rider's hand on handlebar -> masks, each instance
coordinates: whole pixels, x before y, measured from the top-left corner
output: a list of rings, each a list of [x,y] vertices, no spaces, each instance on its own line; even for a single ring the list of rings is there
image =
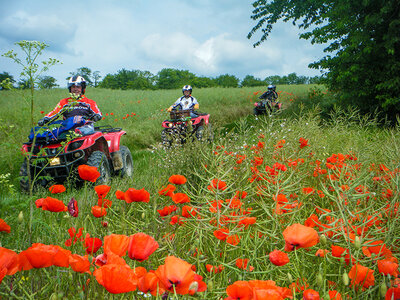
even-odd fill
[[[43,118],[38,121],[38,126],[44,126],[46,124],[46,120]]]

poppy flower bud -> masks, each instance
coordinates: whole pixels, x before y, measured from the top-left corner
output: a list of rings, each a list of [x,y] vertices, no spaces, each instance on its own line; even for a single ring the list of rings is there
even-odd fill
[[[58,300],[58,296],[57,293],[55,293],[51,294],[51,296],[49,298],[49,300]]]
[[[349,283],[349,277],[347,273],[343,273],[342,278],[343,283],[346,287]]]
[[[189,289],[190,290],[194,290],[192,291],[197,292],[199,285],[197,281],[194,281],[190,284]]]
[[[207,281],[207,287],[208,291],[212,292],[213,288],[213,282],[214,281],[211,280]]]
[[[355,238],[354,245],[356,249],[360,249],[361,247],[361,240],[359,236],[356,236]]]
[[[21,224],[24,220],[24,218],[23,211],[20,211],[19,215],[18,216],[18,220]]]
[[[345,259],[342,255],[340,258],[341,265],[342,264],[346,263],[345,262]]]
[[[320,237],[320,241],[323,246],[326,246],[327,244],[327,239],[325,235],[326,234],[322,234]]]
[[[320,288],[323,284],[323,277],[321,273],[318,273],[316,277],[316,283]]]
[[[141,214],[141,218],[144,219],[145,217],[145,213],[144,212]]]
[[[291,273],[287,273],[287,278],[289,283],[290,281],[290,283],[294,281],[293,280]]]
[[[386,296],[387,290],[387,286],[385,282],[382,282],[379,288],[380,290],[380,294],[382,298]]]

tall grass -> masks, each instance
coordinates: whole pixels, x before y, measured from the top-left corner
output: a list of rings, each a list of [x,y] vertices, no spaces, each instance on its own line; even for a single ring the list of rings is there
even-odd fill
[[[202,299],[218,299],[226,296],[226,287],[238,280],[274,280],[278,286],[288,286],[298,279],[306,279],[308,287],[316,290],[326,299],[328,291],[334,289],[353,299],[378,299],[380,295],[379,286],[383,283],[387,286],[393,277],[380,275],[373,257],[368,257],[350,241],[345,230],[367,226],[366,216],[381,220],[368,227],[368,234],[361,234],[362,245],[367,246],[367,240],[381,240],[398,256],[399,216],[386,217],[386,207],[395,209],[399,200],[400,134],[398,128],[378,128],[378,120],[361,118],[356,112],[336,110],[329,121],[320,118],[318,109],[303,111],[299,115],[279,114],[255,118],[251,115],[256,89],[200,89],[194,94],[200,102],[200,110],[209,112],[217,133],[213,144],[190,143],[184,146],[166,150],[158,146],[162,120],[166,117],[165,109],[177,98],[179,91],[132,92],[88,89],[87,96],[97,100],[104,115],[114,113],[101,122],[123,127],[127,132],[124,142],[134,153],[134,176],[129,180],[114,179],[108,197],[114,202],[103,221],[108,221],[108,227],[101,226],[100,220],[91,216],[91,208],[97,200],[93,187],[88,185],[78,191],[67,186],[67,192],[57,197],[67,203],[72,196],[79,201],[79,218],[73,218],[64,213],[52,213],[38,209],[34,211],[33,233],[29,237],[32,241],[63,246],[70,227],[81,228],[90,235],[101,238],[112,233],[130,235],[137,232],[144,232],[154,237],[160,244],[160,248],[146,261],[140,263],[126,260],[132,266],[143,266],[148,270],[157,268],[167,255],[174,255],[194,264],[209,288],[198,296]],[[0,296],[46,298],[52,297],[81,298],[106,298],[111,296],[89,274],[77,274],[70,269],[52,267],[21,272],[5,277],[0,287]],[[288,225],[302,223],[313,214],[318,214],[320,222],[325,222],[328,217],[343,226],[331,237],[328,230],[321,230],[318,234],[329,237],[310,249],[298,249],[289,253],[290,263],[281,267],[270,264],[267,254],[276,249],[284,250],[285,242],[281,233]],[[4,197],[0,203],[0,217],[6,220],[12,229],[10,234],[0,233],[2,246],[19,252],[30,247],[25,219],[17,218],[20,211],[27,214],[24,203],[34,200],[17,193],[12,197]],[[168,178],[174,174],[184,175],[189,181],[175,191],[186,193],[191,199],[190,205],[198,210],[197,217],[185,219],[183,225],[171,225],[171,215],[161,219],[157,210],[173,203],[169,197],[159,195],[158,191],[168,184]],[[323,258],[314,256],[319,248],[330,250],[332,245],[347,247],[357,263],[367,266],[375,271],[375,285],[367,289],[356,289],[342,283],[343,274],[348,273],[351,267],[329,253]],[[247,192],[242,208],[257,218],[257,222],[244,229],[235,222],[241,216],[235,216],[225,201],[234,198],[236,191]],[[133,188],[146,190],[151,194],[149,203],[126,203],[115,198],[115,190]],[[341,174],[332,169],[325,175],[313,175],[318,160],[324,169],[328,158],[335,154],[349,155]],[[295,195],[300,205],[283,214],[275,214],[276,202],[273,198],[280,194]],[[231,233],[240,235],[240,243],[235,247],[215,238],[213,232],[219,225],[228,227]],[[6,119],[7,126],[16,125],[12,137],[17,145],[29,128],[23,124],[21,113],[18,119]],[[62,97],[62,90],[49,92],[44,91],[39,100],[45,111],[53,108],[55,95]],[[288,166],[287,171],[278,172],[274,180],[268,177],[267,166],[271,167],[278,162]],[[228,183],[225,190],[212,190],[208,188],[212,179],[217,178]],[[255,271],[239,269],[235,263],[237,258],[248,258]],[[221,265],[225,268],[221,274],[207,273],[205,264]],[[144,295],[134,292],[114,298],[143,299]],[[224,200],[224,205],[215,213],[211,212],[210,207],[217,200]],[[301,192],[306,186],[322,192],[325,197]],[[69,249],[74,253],[83,254],[82,246],[78,243]],[[367,188],[369,194],[359,194],[355,189],[360,186]],[[299,138],[308,139],[308,146],[299,148]],[[257,156],[263,160],[256,174],[254,169]],[[50,195],[47,190],[41,190],[35,196],[39,198]],[[388,199],[382,196],[387,188],[395,192]],[[289,163],[298,159],[305,161],[289,168]],[[293,289],[295,299],[302,299],[302,293]],[[375,179],[390,174],[390,180]],[[307,94],[305,87],[296,95]],[[11,162],[18,162],[18,158],[10,156]],[[10,100],[16,95],[4,94]],[[379,171],[384,165],[389,171]],[[318,213],[319,208],[330,210]],[[174,239],[165,238],[173,233]],[[176,296],[184,300],[189,296]],[[286,99],[288,105],[292,95]],[[246,157],[239,163],[239,157]]]

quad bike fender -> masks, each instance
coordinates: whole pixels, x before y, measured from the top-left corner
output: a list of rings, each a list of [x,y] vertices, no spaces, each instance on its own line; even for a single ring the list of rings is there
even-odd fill
[[[109,150],[108,143],[105,137],[100,133],[99,137],[96,139],[92,145],[85,149],[86,155],[86,157],[88,157],[95,151],[100,151],[104,153],[106,155],[107,159],[111,160],[111,158]],[[84,148],[83,145],[82,148]]]
[[[113,153],[120,150],[120,141],[122,136],[126,134],[126,131],[121,130],[123,131],[105,133],[104,136],[107,142],[109,151],[111,153]]]
[[[167,128],[171,127],[168,125],[168,124],[172,123],[168,120],[165,120],[164,122],[163,120],[162,127]]]
[[[205,116],[201,115],[203,116],[198,116],[197,118],[193,118],[192,120],[192,124],[195,125],[201,124],[204,125],[208,125],[209,123],[209,115],[203,115]]]

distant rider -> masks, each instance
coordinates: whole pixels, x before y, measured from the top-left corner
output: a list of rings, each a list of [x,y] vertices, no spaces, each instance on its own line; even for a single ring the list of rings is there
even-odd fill
[[[266,100],[270,102],[268,106],[271,111],[274,106],[276,106],[278,101],[277,102],[278,95],[276,91],[276,86],[271,84],[272,85],[268,85],[268,90],[259,97],[259,99],[264,100]]]
[[[84,95],[86,87],[86,80],[81,76],[72,76],[68,82],[68,89],[71,97],[62,99],[53,110],[44,117],[38,121],[38,125],[42,126],[52,121],[56,118],[57,114],[62,113],[64,121],[65,120],[71,117],[75,117],[74,122],[78,124],[85,120],[85,125],[75,129],[75,132],[85,135],[94,133],[94,127],[93,123],[102,119],[102,115],[95,101],[89,99]]]
[[[182,89],[183,96],[177,99],[174,104],[167,109],[168,112],[170,112],[174,109],[185,110],[190,110],[190,114],[191,118],[194,118],[198,117],[198,114],[194,112],[194,109],[199,109],[199,105],[197,99],[192,96],[191,95],[192,91],[192,87],[189,85],[185,85]]]

